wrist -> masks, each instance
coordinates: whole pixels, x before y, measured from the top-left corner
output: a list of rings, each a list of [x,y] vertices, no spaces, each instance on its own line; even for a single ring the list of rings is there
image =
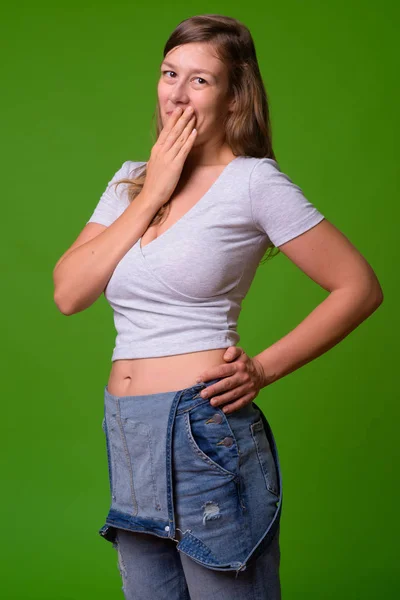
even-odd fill
[[[266,360],[265,351],[253,357],[254,362],[262,384],[261,389],[269,385],[278,379],[279,379],[279,375],[271,371],[271,365],[268,364]]]

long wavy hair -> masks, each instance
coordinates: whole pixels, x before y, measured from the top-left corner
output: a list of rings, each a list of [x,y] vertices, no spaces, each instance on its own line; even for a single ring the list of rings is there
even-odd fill
[[[226,141],[235,155],[276,159],[272,146],[272,137],[268,99],[258,64],[254,42],[248,28],[241,22],[233,18],[217,14],[204,14],[190,17],[179,23],[166,42],[163,52],[163,59],[176,46],[196,42],[206,42],[211,46],[220,60],[225,64],[228,71],[229,97],[236,97],[236,102],[233,111],[228,113],[225,120]],[[130,202],[139,194],[143,187],[146,176],[146,163],[135,178],[118,180],[115,185],[126,183],[128,197]],[[156,118],[156,134],[152,144],[156,143],[163,126],[158,99],[152,121]],[[170,209],[170,201],[167,201],[154,216],[149,226],[159,224]],[[260,264],[278,254],[280,250],[271,241]]]

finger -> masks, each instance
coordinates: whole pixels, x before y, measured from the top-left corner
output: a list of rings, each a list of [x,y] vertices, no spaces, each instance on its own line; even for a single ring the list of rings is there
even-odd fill
[[[181,107],[177,107],[171,114],[169,118],[164,126],[161,131],[158,137],[158,141],[161,143],[164,143],[169,133],[175,125],[182,114],[182,110]]]
[[[220,365],[211,370],[211,368],[205,372],[201,373],[196,380],[196,383],[205,382],[214,379],[221,379],[220,386],[224,381],[227,386],[225,389],[229,389],[235,385],[237,385],[237,379],[233,380],[234,381],[233,386],[231,382],[232,380],[231,378],[238,373],[237,363],[229,365],[225,364]]]
[[[196,380],[196,383],[205,382],[212,379],[223,378],[229,377],[235,375],[238,371],[238,365],[237,363],[230,365],[221,364],[214,369],[210,369],[206,372],[200,373]]]
[[[213,406],[217,406],[221,404],[235,400],[249,391],[248,385],[247,383],[240,385],[238,378],[231,377],[214,384],[205,389],[206,397],[210,398],[210,401]],[[203,396],[201,392],[202,398]]]
[[[176,156],[177,161],[187,158],[186,157],[189,153],[192,147],[197,136],[197,130],[195,129],[194,128],[188,137],[185,143],[182,147],[179,152]]]
[[[224,359],[227,360],[232,360],[233,358],[237,359],[236,358],[241,355],[242,351],[240,347],[232,346],[228,348],[224,354]]]
[[[193,124],[193,119],[195,119],[195,114],[185,111],[180,117],[169,132],[165,141],[164,144],[165,149],[168,151],[174,152],[175,156],[185,142],[186,142],[187,136],[186,132],[188,128],[190,132],[194,125],[189,126],[189,122],[190,123]]]
[[[193,143],[196,136],[197,132],[194,128],[195,121],[195,117],[193,116],[188,123],[184,130],[183,130],[182,134],[173,147],[174,150],[178,149],[178,151],[175,158],[179,159],[184,155],[188,153]]]
[[[245,407],[248,404],[254,399],[252,395],[251,394],[247,394],[238,400],[222,407],[222,411],[226,414],[228,414]]]

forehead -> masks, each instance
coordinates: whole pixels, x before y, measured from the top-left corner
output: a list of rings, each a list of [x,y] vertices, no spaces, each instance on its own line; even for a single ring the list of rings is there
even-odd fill
[[[215,49],[210,44],[203,42],[200,43],[193,43],[183,44],[174,48],[168,52],[163,61],[174,65],[184,70],[187,69],[199,70],[203,69],[208,70],[213,74],[218,75],[227,70],[223,62],[217,57]]]

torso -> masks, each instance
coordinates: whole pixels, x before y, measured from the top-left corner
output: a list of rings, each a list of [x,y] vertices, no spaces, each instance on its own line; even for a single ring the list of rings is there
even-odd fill
[[[113,362],[107,386],[110,393],[117,396],[137,395],[179,390],[194,385],[197,377],[205,371],[224,363],[223,357],[226,348],[216,349],[152,358],[129,359],[117,360]],[[170,207],[167,217],[161,224],[149,227],[142,236],[140,244],[144,247],[153,240],[158,237],[183,216],[204,194],[210,187],[230,161],[236,157],[232,156],[226,159],[226,164],[209,167],[200,167],[193,172],[187,181],[180,180],[171,197]]]
[[[195,385],[197,377],[205,371],[223,363],[223,355],[226,348],[153,358],[117,360],[113,362],[107,388],[110,393],[117,396],[140,395],[171,391],[175,391]]]

